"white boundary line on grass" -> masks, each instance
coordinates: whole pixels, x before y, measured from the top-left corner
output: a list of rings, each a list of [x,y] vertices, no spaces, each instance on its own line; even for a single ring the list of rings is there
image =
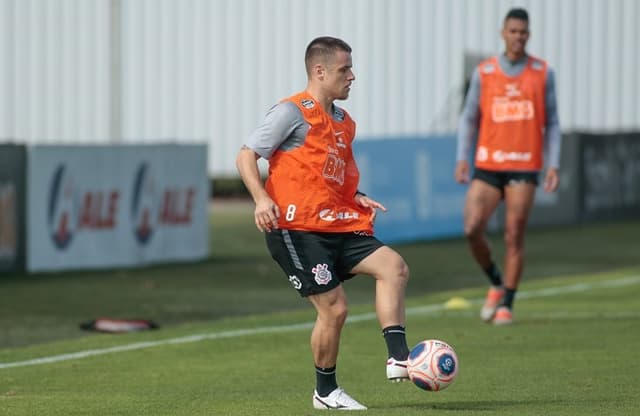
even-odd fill
[[[202,341],[270,333],[279,333],[310,329],[314,326],[314,321],[296,324],[242,329],[194,335],[155,341],[141,342],[100,349],[95,349],[14,362],[0,363],[0,369],[46,364],[80,359],[95,356],[143,349],[166,345],[189,343]],[[518,299],[549,297],[569,293],[583,292],[600,288],[608,288],[628,286],[640,283],[640,276],[631,276],[609,281],[590,283],[584,283],[518,292]],[[407,308],[405,314],[410,315],[426,314],[445,310],[444,304],[432,304],[426,306]],[[364,313],[348,317],[347,323],[367,321],[377,319],[375,313]],[[470,301],[475,304],[483,303],[484,299],[480,298]]]

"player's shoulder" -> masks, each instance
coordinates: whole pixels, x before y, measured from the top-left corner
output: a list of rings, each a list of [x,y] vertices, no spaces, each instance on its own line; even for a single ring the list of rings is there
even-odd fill
[[[477,68],[478,74],[489,74],[497,72],[499,65],[497,56],[492,56],[486,59],[485,59],[478,64]]]
[[[293,102],[285,99],[272,106],[268,113],[272,118],[285,119],[295,119],[301,117],[301,112],[297,105]]]
[[[530,55],[528,55],[528,62],[529,66],[532,70],[537,71],[543,72],[548,70],[548,66],[547,62],[543,59],[536,56]]]
[[[315,110],[319,105],[305,90],[283,99],[280,103],[288,103],[302,110]]]

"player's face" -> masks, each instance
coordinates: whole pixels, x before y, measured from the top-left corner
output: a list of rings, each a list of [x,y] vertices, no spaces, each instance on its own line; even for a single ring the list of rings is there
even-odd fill
[[[352,68],[352,58],[350,53],[345,51],[337,51],[331,63],[327,66],[326,73],[326,86],[327,90],[333,99],[344,100],[348,98],[351,85],[355,78]]]
[[[524,20],[514,18],[506,19],[502,32],[502,36],[505,43],[505,54],[511,59],[516,59],[524,56],[526,46],[529,36],[529,31],[528,22]]]

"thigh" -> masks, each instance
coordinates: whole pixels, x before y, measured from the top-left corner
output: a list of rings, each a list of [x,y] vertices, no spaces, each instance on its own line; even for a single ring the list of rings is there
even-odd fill
[[[400,254],[388,246],[382,246],[371,253],[363,259],[351,269],[351,273],[369,275],[377,279],[384,278],[390,276],[397,276],[408,272],[406,263]]]
[[[352,278],[356,274],[372,274],[367,271],[359,270],[356,267],[366,259],[370,258],[374,254],[376,254],[376,259],[380,248],[386,247],[382,242],[373,236],[360,233],[346,233],[344,234],[338,269],[342,281]]]
[[[465,223],[480,223],[485,224],[493,213],[503,197],[502,188],[497,187],[495,184],[489,183],[483,179],[475,178],[471,181],[466,197],[464,211]]]
[[[539,183],[539,172],[535,171],[509,171],[504,173],[505,181],[505,185],[508,186],[522,184],[532,184],[535,188]]]
[[[336,269],[337,254],[340,248],[340,240],[331,236],[326,236],[321,233],[316,233],[291,230],[277,229],[265,233],[266,243],[272,257],[279,265],[286,275],[291,285],[304,297],[329,291],[340,285],[339,273]]]
[[[513,231],[523,230],[526,225],[527,220],[533,204],[536,187],[534,183],[526,181],[511,182],[511,183],[505,187],[505,229]]]

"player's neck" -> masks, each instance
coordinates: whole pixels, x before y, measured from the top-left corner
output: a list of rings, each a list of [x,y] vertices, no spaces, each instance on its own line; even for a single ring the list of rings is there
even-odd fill
[[[321,89],[312,87],[314,85],[309,85],[306,90],[308,94],[312,96],[328,114],[330,114],[333,106],[333,98],[329,97],[323,93]]]
[[[506,59],[513,63],[519,61],[525,57],[526,56],[526,52],[517,53],[506,51],[505,50],[504,55]]]

